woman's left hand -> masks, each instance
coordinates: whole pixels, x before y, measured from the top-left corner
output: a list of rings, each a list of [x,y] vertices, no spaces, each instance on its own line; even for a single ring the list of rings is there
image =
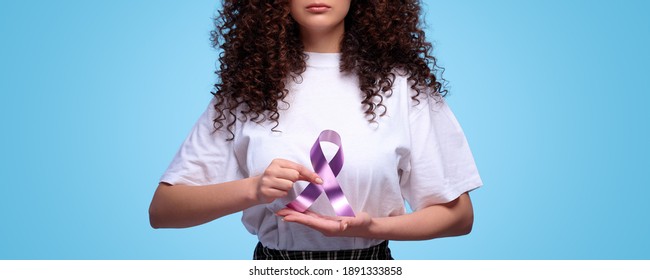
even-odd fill
[[[320,232],[329,237],[337,236],[362,237],[369,232],[369,228],[372,222],[372,218],[365,212],[359,213],[354,217],[341,217],[323,216],[308,210],[302,213],[289,208],[285,208],[275,213],[279,216],[283,217],[283,220],[287,222],[293,222],[305,225],[319,231]]]
[[[303,224],[320,232],[327,236],[334,236],[357,237],[386,240],[424,240],[442,237],[455,236],[467,234],[471,231],[473,223],[473,208],[469,195],[465,193],[450,202],[423,207],[411,213],[386,217],[377,217],[371,218],[368,213],[357,213],[357,217],[337,217],[325,216],[309,211],[302,213],[287,208],[280,210],[276,214],[283,217],[285,222],[293,222]]]

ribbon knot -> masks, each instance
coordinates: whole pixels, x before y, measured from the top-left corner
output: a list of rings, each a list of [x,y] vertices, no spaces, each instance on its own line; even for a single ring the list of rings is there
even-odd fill
[[[339,184],[336,179],[342,168],[344,161],[343,153],[340,135],[336,132],[332,130],[323,130],[310,150],[310,159],[315,171],[323,181],[323,185],[318,185],[311,183],[305,188],[295,200],[285,206],[300,212],[305,212],[323,192],[325,192],[337,216],[342,216],[355,217],[354,213]],[[321,146],[321,142],[329,142],[336,145],[338,149],[333,158],[328,162],[324,154]]]

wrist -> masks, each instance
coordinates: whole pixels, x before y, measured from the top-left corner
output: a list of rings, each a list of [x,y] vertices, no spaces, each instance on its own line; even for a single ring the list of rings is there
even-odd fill
[[[385,239],[381,236],[385,235],[381,233],[382,225],[382,219],[380,218],[370,218],[370,221],[367,228],[367,232],[364,235],[365,238],[376,239]]]
[[[259,194],[258,190],[258,186],[261,176],[257,175],[259,176],[256,176],[250,177],[246,179],[246,184],[245,184],[247,191],[246,199],[249,205],[254,206],[260,204],[262,204]]]
[[[400,216],[391,216],[387,217],[375,217],[371,218],[370,222],[367,228],[368,230],[366,238],[375,239],[388,240],[395,239],[395,232],[401,230],[402,228],[396,225],[395,220]]]

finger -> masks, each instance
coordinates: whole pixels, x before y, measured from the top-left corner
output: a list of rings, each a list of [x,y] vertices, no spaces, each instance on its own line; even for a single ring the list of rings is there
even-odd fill
[[[310,227],[323,233],[327,235],[334,234],[341,231],[340,226],[341,228],[340,222],[332,220],[320,218],[315,216],[309,215],[295,211],[286,211],[281,214],[288,214],[282,218],[286,222],[292,222],[302,224],[306,226]]]
[[[322,184],[323,180],[318,176],[318,174],[309,170],[305,167],[300,165],[296,165],[288,164],[283,167],[279,166],[268,170],[268,174],[274,177],[289,180],[292,182],[301,181],[306,181],[312,183],[318,184]]]
[[[314,212],[308,210],[303,213],[289,208],[284,208],[275,213],[278,214],[276,215],[285,217],[285,221],[304,221],[309,220],[313,221],[315,220],[328,221],[339,222],[340,218],[336,217],[326,216],[320,215]],[[286,218],[291,215],[288,220]]]
[[[301,176],[298,171],[291,168],[281,168],[279,169],[274,171],[272,175],[272,176],[289,181],[293,184],[295,182],[301,180]]]
[[[343,218],[342,217],[334,216],[327,216],[321,215],[317,213],[307,210],[303,213],[305,214],[312,217],[322,219],[333,221],[339,221]]]
[[[311,217],[308,216],[298,212],[294,212],[283,216],[283,220],[286,222],[293,222],[298,223],[312,227],[311,226],[313,225],[313,221]]]
[[[267,182],[267,186],[271,189],[275,189],[283,191],[288,191],[293,188],[294,182],[288,179],[280,178],[270,178]]]
[[[288,208],[284,208],[276,212],[276,215],[281,216],[287,216],[293,214],[301,214],[301,213],[295,210]]]
[[[291,169],[297,171],[299,176],[298,180],[306,181],[317,184],[323,184],[323,181],[316,172],[313,171],[300,164],[287,160],[282,159],[278,159],[277,162],[280,167]]]
[[[300,212],[289,208],[284,208],[276,212],[276,215],[281,216],[282,216],[284,221],[291,222],[295,222],[300,223],[311,226],[312,225],[314,220],[319,219],[317,218]]]
[[[303,166],[300,166],[302,167],[296,171],[298,171],[300,176],[299,180],[307,181],[315,184],[322,185],[324,182],[317,173],[310,170]]]
[[[283,197],[284,197],[289,193],[286,191],[284,191],[276,189],[268,189],[264,195],[269,198],[275,199]]]

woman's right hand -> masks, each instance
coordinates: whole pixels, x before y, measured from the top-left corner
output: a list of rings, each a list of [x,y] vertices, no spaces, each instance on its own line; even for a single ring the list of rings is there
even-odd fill
[[[296,181],[307,181],[316,184],[322,184],[323,182],[319,175],[300,164],[284,159],[274,159],[266,169],[262,175],[258,176],[256,187],[256,198],[261,203],[270,203],[276,199],[286,196],[293,186]]]

